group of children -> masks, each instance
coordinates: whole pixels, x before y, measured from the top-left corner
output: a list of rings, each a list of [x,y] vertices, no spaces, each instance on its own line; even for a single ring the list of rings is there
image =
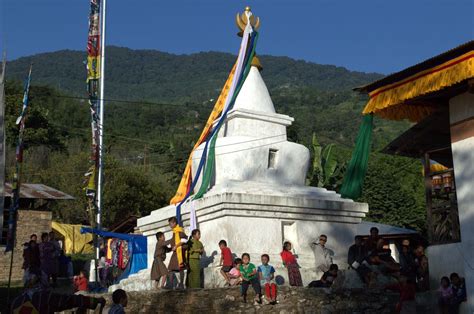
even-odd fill
[[[232,253],[225,240],[220,240],[219,245],[221,252],[221,257],[220,264],[221,268],[220,272],[225,280],[228,286],[232,286],[241,285],[241,295],[245,304],[247,301],[247,292],[250,285],[252,287],[255,293],[254,304],[262,304],[262,289],[265,289],[265,295],[266,297],[263,302],[273,305],[277,303],[277,287],[275,281],[275,270],[273,266],[269,265],[270,258],[268,254],[261,255],[261,265],[257,267],[252,263],[250,263],[250,255],[247,253],[243,253],[241,257],[233,260]]]
[[[201,288],[203,284],[202,272],[200,260],[204,250],[203,244],[200,242],[201,234],[199,229],[193,230],[189,239],[184,232],[183,228],[178,225],[176,216],[167,220],[174,236],[167,240],[163,232],[156,233],[157,240],[151,272],[151,279],[155,281],[157,288],[176,287],[180,289],[184,289],[184,271],[187,270],[186,287],[191,288]],[[243,301],[247,302],[246,295],[250,285],[256,293],[255,302],[277,304],[277,287],[275,281],[275,268],[269,264],[270,258],[268,254],[261,255],[261,265],[257,267],[250,261],[250,255],[246,252],[239,258],[234,259],[232,253],[225,240],[221,240],[218,245],[221,251],[220,272],[228,286],[240,285]],[[299,286],[303,285],[296,256],[292,252],[292,246],[290,242],[285,242],[281,254],[282,261],[288,272],[290,286]],[[167,267],[165,263],[167,252],[173,252]],[[175,274],[179,274],[180,279],[178,284],[174,283]],[[266,298],[262,301],[262,289],[264,289]]]
[[[441,282],[440,287],[438,290],[438,303],[441,313],[451,313],[454,308],[456,313],[461,303],[466,301],[467,297],[465,284],[464,279],[460,277],[457,273],[452,273],[449,278],[446,276],[441,278]]]

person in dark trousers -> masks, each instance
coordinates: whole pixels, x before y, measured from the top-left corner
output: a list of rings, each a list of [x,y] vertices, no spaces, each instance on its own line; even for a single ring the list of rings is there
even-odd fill
[[[402,244],[399,257],[400,267],[400,273],[405,276],[407,277],[410,282],[416,282],[416,267],[417,267],[414,256],[413,255],[409,246],[405,241]]]
[[[369,258],[367,249],[363,241],[363,236],[355,236],[355,243],[349,248],[347,261],[350,269],[354,269],[357,273],[363,282],[371,288],[375,282],[375,273],[370,269],[366,260]]]
[[[338,265],[334,264],[331,264],[328,271],[323,274],[320,280],[314,281],[310,283],[308,287],[313,288],[330,288],[335,280],[336,280],[338,273]]]
[[[243,302],[246,303],[247,301],[247,291],[250,284],[254,290],[256,295],[254,300],[254,304],[261,304],[261,288],[257,273],[257,269],[254,264],[250,263],[250,255],[247,253],[242,253],[242,264],[240,267],[240,271],[242,278],[241,294],[243,298]]]

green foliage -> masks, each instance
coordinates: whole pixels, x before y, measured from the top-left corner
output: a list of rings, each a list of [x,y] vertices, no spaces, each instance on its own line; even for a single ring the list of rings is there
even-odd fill
[[[317,140],[316,136],[313,132],[312,143],[313,153],[312,174],[311,172],[309,183],[314,186],[327,188],[333,190],[338,190],[342,182],[345,169],[345,163],[339,163],[336,159],[333,148],[336,146],[333,144],[329,144],[323,148]]]
[[[426,214],[424,194],[424,189],[421,163],[412,159],[402,157],[392,156],[375,153],[370,156],[368,171],[364,182],[363,195],[356,201],[366,202],[370,204],[367,220],[408,228],[415,229],[422,232],[426,232]]]

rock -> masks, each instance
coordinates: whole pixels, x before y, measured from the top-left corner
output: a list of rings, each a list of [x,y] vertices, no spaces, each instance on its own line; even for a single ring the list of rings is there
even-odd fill
[[[236,298],[235,297],[230,295],[226,295],[225,298],[226,301],[235,301]]]

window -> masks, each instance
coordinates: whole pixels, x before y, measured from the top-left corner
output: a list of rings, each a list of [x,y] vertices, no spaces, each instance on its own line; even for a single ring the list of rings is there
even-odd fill
[[[277,154],[278,150],[276,149],[271,149],[269,150],[268,161],[268,168],[270,169],[274,169],[276,168],[277,158]]]

